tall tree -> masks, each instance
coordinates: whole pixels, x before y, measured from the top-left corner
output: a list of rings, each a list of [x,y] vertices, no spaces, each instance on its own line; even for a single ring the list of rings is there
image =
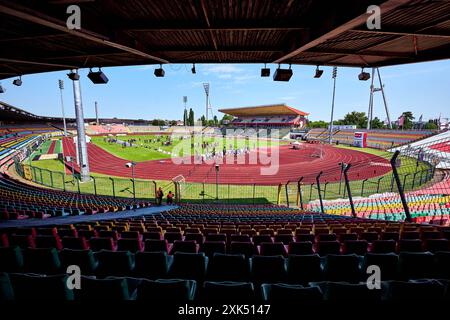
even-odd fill
[[[218,119],[216,115],[214,115],[213,120],[214,125],[217,126],[218,124]]]
[[[183,125],[186,126],[188,125],[188,114],[186,109],[184,109],[183,118]]]
[[[359,112],[353,111],[350,113],[346,114],[343,120],[345,125],[355,125],[359,128],[363,128],[367,126],[367,123],[368,119],[365,113],[366,112]]]
[[[385,128],[385,126],[384,122],[383,122],[377,117],[373,118],[373,119],[371,123],[371,128],[374,129],[381,129]]]
[[[194,112],[191,107],[189,111],[188,121],[188,125],[190,126],[194,126],[195,122],[194,124],[195,121],[194,118],[195,120],[194,116]]]
[[[204,115],[202,115],[202,117],[198,120],[201,121],[202,125],[202,126],[206,126],[207,124],[206,119]]]
[[[403,112],[403,115],[402,113],[404,120],[403,129],[412,129],[413,127],[413,120],[416,118],[412,115],[414,114],[410,111],[405,111],[407,112]]]

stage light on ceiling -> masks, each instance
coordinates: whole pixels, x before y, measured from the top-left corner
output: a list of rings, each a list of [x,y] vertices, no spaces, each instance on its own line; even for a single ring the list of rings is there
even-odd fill
[[[0,93],[5,93],[6,91],[5,87],[4,89],[3,87],[0,82]]]
[[[293,72],[291,68],[291,65],[289,65],[289,69],[281,69],[280,65],[276,70],[274,74],[273,79],[275,81],[283,81],[288,82],[292,76],[293,74]]]
[[[165,73],[165,72],[162,67],[162,65],[160,65],[160,68],[155,69],[154,74],[157,77],[164,77]]]
[[[88,78],[95,84],[104,84],[108,83],[109,79],[106,76],[101,70],[101,68],[98,68],[100,69],[96,72],[93,72],[91,68],[88,75]]]
[[[191,69],[192,74],[196,74],[196,72],[195,63],[194,63]]]
[[[358,77],[360,81],[365,81],[369,80],[371,76],[370,77],[370,73],[366,72],[364,72],[364,68],[362,68],[362,70],[360,74],[359,73]]]
[[[21,76],[18,77],[20,78],[18,78],[13,81],[13,84],[17,86],[21,86],[22,84]]]
[[[315,78],[321,78],[321,75],[322,77],[324,71],[319,68],[319,66],[317,66],[315,73],[314,79]]]
[[[267,69],[266,64],[264,64],[264,68],[261,69],[261,77],[269,77],[270,75],[270,68],[268,68]]]
[[[75,81],[80,79],[80,77],[78,73],[78,70],[70,70],[72,71],[68,74],[66,75],[70,78],[68,79]]]

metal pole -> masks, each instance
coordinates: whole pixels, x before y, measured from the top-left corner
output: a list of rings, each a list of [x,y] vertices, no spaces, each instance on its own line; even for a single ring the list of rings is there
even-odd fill
[[[334,111],[335,101],[336,82],[337,74],[337,66],[333,67],[333,76],[332,76],[334,80],[333,89],[332,104],[331,113],[331,117],[329,129],[329,144],[332,144],[332,139],[333,141],[332,134],[334,129],[333,126]]]
[[[376,67],[379,80],[381,90],[384,103],[386,113],[389,124],[389,128],[392,129],[392,125],[390,117],[389,109],[388,108],[387,101],[384,90],[384,86],[382,83],[382,81],[380,73],[379,68],[377,68]]]
[[[303,203],[303,197],[302,193],[301,182],[303,179],[303,178],[302,176],[298,182],[298,189],[300,200],[300,204],[301,210],[304,210]]]
[[[367,130],[369,130],[371,129],[371,125],[373,110],[374,90],[375,92],[374,84],[374,80],[375,68],[372,68],[372,73],[370,91],[369,106],[367,118],[368,119],[367,126]]]
[[[401,151],[397,150],[390,161],[393,173],[394,178],[397,185],[401,200],[403,207],[405,211],[406,219],[407,222],[411,222],[411,217],[408,204],[407,203],[403,188],[402,187],[400,179],[397,170],[396,165],[396,161]]]
[[[132,176],[133,192],[133,198],[135,201],[136,197],[135,184],[134,169],[134,165],[133,163],[131,167],[132,169]]]
[[[98,105],[96,100],[95,103],[95,107],[96,121],[97,127],[100,123],[99,124],[98,110]]]
[[[361,198],[363,196],[365,183],[368,179],[366,178],[367,179],[363,180],[362,184],[361,193]]]
[[[287,207],[290,207],[289,198],[288,191],[289,181],[290,183],[289,179],[286,183],[285,187],[285,191],[286,197]]]
[[[63,80],[59,80],[60,97],[61,101],[61,106],[63,119],[64,133],[65,138],[67,135],[67,131],[66,122],[64,106],[63,99],[63,94],[64,84]]]
[[[218,174],[219,170],[217,166],[216,168],[216,200],[218,200]]]
[[[351,192],[350,184],[348,176],[348,172],[351,167],[351,164],[347,164],[345,169],[344,172],[344,176],[346,185],[346,189],[348,194],[349,199],[352,213],[352,216],[356,218],[356,212],[354,206],[353,200]]]
[[[321,171],[316,178],[317,187],[318,191],[319,199],[321,208],[321,212],[325,214],[324,209],[322,197],[320,183],[320,178],[323,173],[323,171]]]
[[[111,180],[112,184],[112,188],[113,198],[117,197],[115,195],[115,183],[114,179],[110,177],[109,179]]]
[[[82,100],[80,83],[78,74],[75,74],[78,76],[73,78],[73,82],[74,100],[76,115],[77,129],[77,133],[78,139],[77,139],[79,159],[80,163],[80,180],[83,182],[90,180],[88,157],[84,124],[84,120]]]
[[[339,189],[339,194],[341,194],[341,189],[343,174],[344,167],[344,163],[342,161],[340,164],[341,170],[340,174]]]

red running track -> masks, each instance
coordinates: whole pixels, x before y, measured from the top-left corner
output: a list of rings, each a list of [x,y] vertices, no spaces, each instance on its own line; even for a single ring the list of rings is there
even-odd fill
[[[353,168],[349,172],[349,179],[354,180],[361,180],[385,174],[391,170],[388,160],[377,156],[354,150],[344,149],[326,145],[322,146],[323,155],[321,159],[313,156],[319,153],[320,148],[318,145],[302,144],[302,150],[294,150],[287,146],[280,146],[279,151],[279,166],[274,166],[276,173],[271,175],[261,175],[261,168],[269,168],[269,165],[263,165],[259,160],[257,164],[249,164],[249,155],[245,156],[245,164],[230,163],[220,164],[219,183],[226,184],[245,184],[274,185],[298,180],[303,176],[303,182],[308,183],[315,182],[315,178],[320,171],[324,171],[321,181],[325,183],[339,181],[341,173],[339,163],[343,162],[352,164]],[[169,159],[139,162],[135,168],[135,177],[140,179],[163,180],[170,180],[179,175],[183,175],[188,182],[215,183],[215,171],[214,164],[176,164]],[[91,172],[112,176],[131,177],[131,169],[124,167],[128,160],[116,157],[91,142],[88,146],[88,155]],[[72,139],[66,138],[63,142],[65,156],[70,155],[75,157],[75,147]],[[250,153],[253,156],[268,153],[263,149]],[[269,152],[269,156],[274,154]]]
[[[56,141],[54,139],[51,143],[51,145],[49,147],[47,154],[53,154],[55,150]]]

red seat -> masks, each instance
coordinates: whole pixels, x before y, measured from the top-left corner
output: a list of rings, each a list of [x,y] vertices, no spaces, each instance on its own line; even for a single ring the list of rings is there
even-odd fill
[[[68,249],[85,250],[89,249],[89,246],[87,240],[83,237],[63,237],[62,240],[62,244],[63,248]]]
[[[171,250],[170,254],[173,254],[177,252],[192,253],[197,253],[199,248],[195,241],[191,240],[185,241],[175,240],[173,244],[172,250]]]
[[[285,245],[281,242],[273,242],[275,243],[269,242],[262,242],[260,245],[259,252],[260,250],[260,255],[272,256],[277,255],[287,256],[287,251]]]
[[[302,255],[307,255],[312,254],[314,253],[313,249],[313,245],[312,242],[308,241],[303,241],[305,242],[292,242],[289,244],[288,251],[289,254]]]

